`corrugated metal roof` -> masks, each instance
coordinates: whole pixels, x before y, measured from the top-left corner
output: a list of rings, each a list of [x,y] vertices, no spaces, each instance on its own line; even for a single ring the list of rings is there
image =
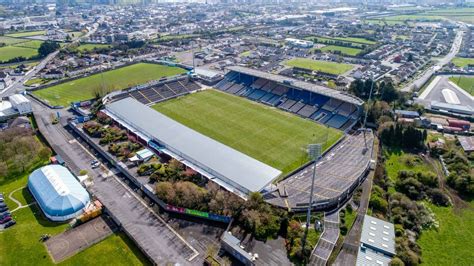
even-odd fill
[[[360,99],[350,94],[346,93],[322,86],[302,81],[284,76],[269,73],[257,70],[239,66],[230,66],[226,69],[233,71],[245,74],[263,78],[269,80],[280,83],[286,86],[290,86],[296,88],[309,91],[350,103],[361,106],[364,102]],[[285,84],[284,81],[288,81],[292,84]]]
[[[168,149],[219,178],[223,178],[232,181],[250,191],[260,191],[274,179],[280,175],[280,171],[210,138],[175,121],[132,98],[127,98],[114,102],[106,106],[106,111],[110,112],[116,117],[122,120],[157,141]]]
[[[365,214],[362,230],[360,242],[367,246],[371,247],[387,254],[395,255],[395,240],[394,225],[391,223],[366,215]]]

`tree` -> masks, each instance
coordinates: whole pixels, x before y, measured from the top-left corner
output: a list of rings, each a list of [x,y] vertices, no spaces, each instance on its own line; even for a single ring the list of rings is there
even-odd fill
[[[47,42],[43,42],[38,49],[38,52],[41,57],[44,57],[60,48],[60,46],[58,43],[50,41],[45,41]]]
[[[391,81],[385,82],[386,81],[382,82],[379,91],[381,100],[390,103],[399,99],[399,92],[396,90]]]

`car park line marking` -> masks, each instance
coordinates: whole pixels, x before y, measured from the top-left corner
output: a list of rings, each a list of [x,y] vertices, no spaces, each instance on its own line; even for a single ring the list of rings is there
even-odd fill
[[[172,232],[184,243],[191,249],[194,253],[191,257],[186,260],[191,261],[199,255],[199,252],[193,247],[177,232],[161,217],[154,212],[152,208],[150,208],[144,200],[140,198],[125,184],[115,175],[111,176],[134,197],[148,210],[158,219]],[[78,145],[88,154],[92,157],[92,158],[97,160],[98,159],[81,144],[83,143],[77,142]],[[110,170],[107,166],[103,165],[103,166],[106,170],[110,171]]]

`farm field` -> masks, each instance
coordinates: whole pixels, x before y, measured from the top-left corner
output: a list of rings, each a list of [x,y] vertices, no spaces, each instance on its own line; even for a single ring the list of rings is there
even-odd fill
[[[334,74],[338,75],[346,72],[352,69],[353,67],[352,65],[341,63],[314,60],[306,58],[294,58],[284,62],[285,65],[289,66],[302,68],[309,69],[315,71],[319,71],[327,73]]]
[[[139,84],[145,83],[149,81],[169,76],[186,73],[186,70],[176,67],[171,67],[162,65],[143,63],[140,63],[92,75],[87,77],[67,82],[33,92],[33,94],[47,101],[52,105],[58,105],[65,106],[73,102],[91,99],[95,97],[95,92],[103,87],[108,91],[115,91],[127,88]]]
[[[471,265],[474,260],[474,255],[471,244],[474,238],[474,234],[472,230],[474,227],[474,202],[467,202],[468,206],[460,210],[456,210],[455,207],[439,207],[429,203],[428,205],[435,215],[436,219],[439,223],[439,228],[423,231],[420,238],[417,242],[422,249],[422,255],[423,265]]]
[[[474,96],[474,76],[463,76],[461,77],[450,77],[450,81],[451,81],[456,84],[467,92],[473,96]]]
[[[17,224],[1,233],[0,234],[0,265],[54,265],[44,244],[38,240],[42,234],[47,234],[56,235],[66,230],[70,226],[66,223],[57,223],[51,222],[45,218],[37,205],[34,204],[28,207],[20,209],[12,213]],[[102,241],[75,255],[60,263],[59,265],[90,265],[100,263],[100,264],[121,265],[142,265],[147,262],[144,256],[133,243],[122,233],[118,233],[110,236]],[[21,188],[26,186],[27,180],[27,174],[16,180],[0,185],[0,189],[5,196],[18,189],[18,191],[12,194],[14,198],[23,204],[28,204],[33,202],[33,198],[27,188]],[[17,206],[12,200],[6,201],[11,210]]]
[[[175,120],[199,132],[271,166],[280,170],[285,174],[295,169],[308,161],[306,146],[310,143],[324,141],[328,135],[328,140],[324,146],[324,150],[342,137],[342,132],[318,124],[286,112],[275,109],[237,96],[214,90],[207,90],[201,92],[162,102],[153,106],[154,109]]]
[[[474,64],[474,58],[467,58],[455,57],[451,62],[457,66],[462,68],[467,66],[469,64]]]
[[[355,56],[359,54],[362,50],[360,49],[347,47],[331,45],[329,45],[319,49],[324,52],[326,51],[333,52],[335,52],[333,51],[339,52],[342,54],[348,55],[351,56]]]

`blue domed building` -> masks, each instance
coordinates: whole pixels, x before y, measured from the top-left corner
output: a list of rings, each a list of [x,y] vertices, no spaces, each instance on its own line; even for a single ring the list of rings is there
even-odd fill
[[[31,173],[28,180],[28,187],[35,199],[47,218],[53,221],[66,221],[80,215],[90,202],[90,197],[88,193],[84,188],[68,169],[60,165],[47,165],[36,170]]]

